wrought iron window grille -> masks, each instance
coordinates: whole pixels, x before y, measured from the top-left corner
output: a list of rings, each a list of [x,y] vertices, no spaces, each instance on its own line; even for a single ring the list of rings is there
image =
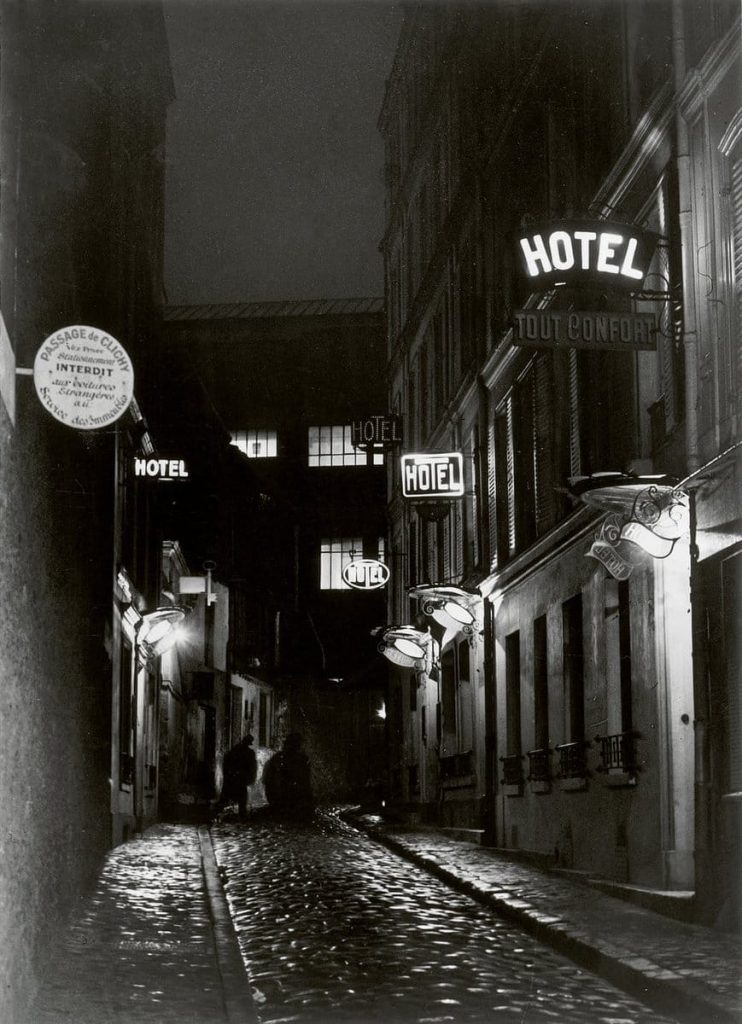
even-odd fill
[[[579,740],[568,743],[556,745],[555,749],[559,754],[559,763],[558,778],[562,779],[577,778],[585,778],[590,774],[587,768],[587,751],[590,747],[590,742],[583,740]]]
[[[503,774],[501,780],[501,784],[506,785],[521,785],[524,779],[522,764],[525,755],[515,754],[500,757]]]
[[[550,747],[531,750],[526,753],[529,760],[529,773],[526,780],[533,782],[551,781],[550,756],[553,751]]]
[[[440,777],[441,781],[447,781],[459,777],[472,774],[473,770],[472,763],[472,751],[466,751],[446,756],[440,757],[439,767]]]

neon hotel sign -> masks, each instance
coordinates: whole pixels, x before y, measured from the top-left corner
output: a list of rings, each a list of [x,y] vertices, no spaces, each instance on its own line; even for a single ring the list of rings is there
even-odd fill
[[[569,221],[535,228],[532,232],[521,234],[518,239],[518,249],[522,271],[526,278],[537,286],[592,282],[607,287],[631,291],[641,290],[658,237],[633,226],[603,221]]]

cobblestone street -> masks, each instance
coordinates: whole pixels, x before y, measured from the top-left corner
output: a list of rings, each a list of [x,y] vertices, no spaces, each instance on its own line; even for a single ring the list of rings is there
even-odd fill
[[[211,832],[261,1023],[340,1021],[349,1024],[364,1024],[369,1021],[406,1022],[592,1022],[619,1024],[668,1020],[552,951],[518,928],[327,813],[308,825],[274,822],[216,825]]]

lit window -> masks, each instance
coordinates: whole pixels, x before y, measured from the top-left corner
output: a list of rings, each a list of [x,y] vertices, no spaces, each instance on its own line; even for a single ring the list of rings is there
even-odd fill
[[[309,427],[308,436],[308,463],[309,467],[324,466],[366,466],[368,462],[366,450],[353,447],[350,425],[333,425],[331,426],[317,426]],[[383,465],[384,461],[383,451],[379,450],[373,453],[373,465]]]
[[[321,540],[320,565],[320,586],[322,590],[350,589],[342,578],[342,571],[344,567],[356,558],[363,557],[363,545],[362,538],[358,538],[326,539]]]
[[[266,430],[247,430],[245,431],[235,431],[231,433],[231,443],[237,447],[249,458],[272,458],[277,456],[277,438],[276,431]]]

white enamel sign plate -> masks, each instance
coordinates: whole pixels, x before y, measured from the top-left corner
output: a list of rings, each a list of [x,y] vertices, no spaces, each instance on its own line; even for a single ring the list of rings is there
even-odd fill
[[[133,396],[134,386],[134,370],[128,354],[117,340],[95,327],[78,325],[63,328],[48,337],[38,350],[34,363],[34,382],[39,399],[49,413],[62,423],[79,430],[92,430],[104,428],[115,422],[127,409]]]

